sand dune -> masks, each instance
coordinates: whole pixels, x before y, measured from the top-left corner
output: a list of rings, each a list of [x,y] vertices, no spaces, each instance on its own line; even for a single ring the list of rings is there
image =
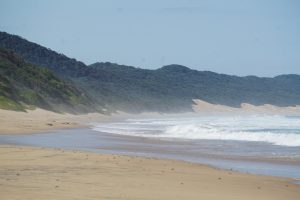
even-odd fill
[[[203,101],[199,99],[195,99],[194,101],[195,105],[193,105],[193,108],[196,113],[201,114],[262,114],[283,115],[300,115],[300,107],[299,105],[295,106],[284,107],[280,107],[268,104],[257,106],[245,103],[241,104],[240,108],[231,107],[222,105],[213,104]]]

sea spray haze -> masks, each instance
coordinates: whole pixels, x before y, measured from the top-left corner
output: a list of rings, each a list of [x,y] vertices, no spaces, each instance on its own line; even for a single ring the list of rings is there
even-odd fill
[[[167,118],[145,119],[131,119],[121,122],[98,124],[94,127],[94,130],[117,134],[135,136],[161,138],[169,138],[187,140],[198,140],[202,139],[209,140],[229,140],[242,141],[263,142],[276,145],[300,147],[300,117],[294,116],[264,115],[242,115],[240,116],[203,116],[183,118]]]
[[[182,65],[174,64],[164,66],[154,70],[147,69],[106,62],[98,62],[88,65],[42,46],[26,40],[18,36],[9,34],[4,32],[0,32],[0,47],[12,50],[20,55],[27,61],[39,66],[48,68],[61,78],[72,83],[79,90],[84,92],[89,99],[92,109],[97,108],[97,110],[103,112],[105,111],[114,112],[119,110],[127,112],[138,113],[148,111],[155,111],[164,113],[189,112],[193,111],[194,99],[200,99],[210,103],[238,107],[243,103],[258,105],[270,104],[280,106],[291,106],[300,105],[300,76],[291,74],[287,75],[281,75],[271,78],[251,76],[240,77],[231,75],[221,74],[209,71],[203,71],[193,70],[198,66],[190,66],[191,68]]]

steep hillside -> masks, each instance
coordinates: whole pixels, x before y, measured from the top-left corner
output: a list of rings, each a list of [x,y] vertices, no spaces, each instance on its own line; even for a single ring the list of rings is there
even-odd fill
[[[18,36],[9,34],[5,32],[0,32],[0,47],[2,48],[9,49],[15,52],[20,55],[29,62],[40,66],[49,68],[58,73],[62,75],[74,76],[74,77],[78,76],[82,76],[85,72],[86,65],[85,64],[74,59],[69,58],[62,54],[60,54],[50,49],[26,40]]]
[[[58,112],[62,111],[75,112],[87,112],[89,109],[90,101],[84,92],[80,91],[70,83],[63,81],[51,72],[49,69],[36,66],[24,61],[23,59],[11,51],[10,50],[0,49],[0,108],[17,110],[21,110],[35,106],[50,110],[53,110]]]
[[[156,70],[150,70],[121,65],[110,63],[97,63],[87,66],[83,63],[67,57],[63,55],[34,43],[28,41],[18,36],[11,35],[0,31],[0,47],[8,48],[16,52],[29,61],[37,65],[46,67],[52,70],[61,77],[72,81],[78,88],[82,88],[93,100],[97,105],[102,105],[107,109],[111,111],[120,110],[134,112],[148,111],[173,112],[192,111],[193,99],[201,99],[210,103],[239,107],[241,103],[248,103],[256,105],[269,104],[280,106],[289,106],[300,105],[300,75],[283,75],[272,78],[263,78],[252,76],[242,77],[213,73],[215,72],[193,70],[181,65],[168,65]]]

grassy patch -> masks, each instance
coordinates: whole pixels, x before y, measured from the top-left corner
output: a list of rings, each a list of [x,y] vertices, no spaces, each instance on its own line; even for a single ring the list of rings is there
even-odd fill
[[[24,111],[24,107],[20,104],[17,102],[11,100],[3,96],[0,96],[0,109],[13,110],[20,111]]]

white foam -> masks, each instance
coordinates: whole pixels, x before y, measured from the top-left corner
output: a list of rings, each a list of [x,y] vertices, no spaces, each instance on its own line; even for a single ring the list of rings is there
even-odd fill
[[[223,140],[251,141],[262,142],[266,142],[277,145],[292,146],[300,146],[300,134],[286,133],[275,133],[263,131],[257,132],[235,131],[231,131],[223,130],[212,128],[200,127],[196,125],[182,125],[178,126],[169,127],[165,132],[164,137],[174,138],[197,139]]]
[[[292,146],[300,146],[300,118],[289,118],[281,116],[237,116],[235,117],[205,117],[183,118],[146,119],[135,120],[137,119],[131,119],[121,123],[111,123],[99,124],[94,127],[94,130],[102,132],[125,135],[147,137],[169,138],[184,139],[196,139],[219,140],[253,141],[256,142],[267,142],[275,145]]]

